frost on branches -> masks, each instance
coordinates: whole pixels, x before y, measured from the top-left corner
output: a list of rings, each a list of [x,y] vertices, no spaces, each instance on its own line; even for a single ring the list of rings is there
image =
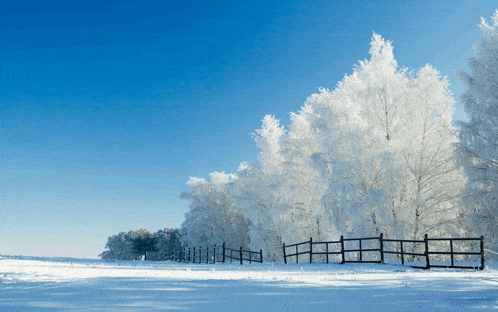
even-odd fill
[[[193,245],[233,241],[234,247],[247,246],[254,250],[263,249],[267,261],[282,261],[281,248],[283,243],[291,244],[308,240],[311,236],[315,241],[336,240],[341,235],[360,237],[385,233],[387,237],[418,239],[427,234],[434,236],[461,235],[465,229],[463,218],[465,212],[460,197],[466,181],[462,170],[458,170],[453,157],[456,138],[455,128],[451,125],[454,99],[448,89],[448,82],[429,64],[415,73],[398,67],[391,43],[374,34],[371,42],[370,59],[362,61],[332,91],[321,88],[319,93],[311,95],[298,113],[291,113],[291,123],[287,131],[271,114],[264,117],[262,128],[254,133],[255,142],[261,150],[257,164],[242,163],[236,175],[213,173],[210,182],[194,177],[189,182],[192,192],[181,196],[191,202],[182,231],[184,244]]]
[[[219,245],[225,242],[228,246],[239,247],[247,247],[249,243],[248,235],[247,235],[250,222],[241,211],[241,208],[234,203],[233,192],[230,188],[233,181],[237,179],[237,175],[214,172],[210,174],[211,182],[208,182],[200,178],[190,178],[188,184],[192,191],[188,193],[181,194],[181,198],[186,199],[190,201],[190,211],[186,214],[186,218],[181,227],[181,241],[183,245],[194,247],[198,246]]]
[[[468,180],[466,201],[473,212],[474,227],[479,230],[481,235],[486,235],[486,240],[490,246],[495,246],[498,242],[498,99],[498,9],[492,17],[493,23],[492,27],[483,18],[480,25],[482,34],[478,43],[474,48],[475,57],[467,60],[471,73],[460,72],[459,76],[468,89],[460,98],[462,103],[469,118],[468,122],[458,122],[460,141],[458,148],[458,155],[467,175]],[[496,251],[496,247],[489,247]]]
[[[102,259],[109,260],[140,260],[145,255],[147,260],[160,260],[168,251],[180,248],[179,235],[179,229],[170,229],[166,228],[163,230],[159,230],[158,232],[152,233],[145,229],[141,229],[136,231],[121,232],[117,235],[113,235],[109,237],[105,247],[107,249],[99,255]]]
[[[370,48],[371,59],[359,62],[352,75],[345,77],[333,91],[322,89],[320,93],[310,97],[307,102],[313,112],[309,117],[320,145],[319,154],[313,155],[315,166],[328,183],[328,192],[321,200],[329,219],[340,233],[349,233],[358,237],[384,233],[389,237],[419,239],[425,234],[441,236],[456,234],[461,228],[462,206],[459,199],[459,195],[464,186],[465,179],[462,173],[456,169],[452,154],[454,149],[452,144],[456,141],[455,130],[451,124],[453,108],[453,97],[447,89],[448,82],[429,64],[414,74],[398,67],[393,55],[391,43],[374,34]]]

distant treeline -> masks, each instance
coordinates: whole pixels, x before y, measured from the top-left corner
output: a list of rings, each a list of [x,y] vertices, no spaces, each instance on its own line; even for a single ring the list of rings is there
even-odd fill
[[[121,232],[117,235],[110,236],[105,247],[107,249],[99,255],[102,259],[109,260],[159,260],[167,251],[180,248],[179,236],[179,229],[170,229],[166,228],[153,233],[146,229],[142,229],[135,231]]]

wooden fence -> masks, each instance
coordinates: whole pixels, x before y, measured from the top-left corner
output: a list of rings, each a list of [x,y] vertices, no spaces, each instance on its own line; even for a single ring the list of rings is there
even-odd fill
[[[187,247],[170,251],[163,256],[160,260],[170,260],[185,263],[211,263],[215,264],[220,262],[225,263],[228,258],[231,264],[233,259],[243,265],[243,261],[249,261],[249,263],[255,262],[259,263],[263,263],[262,249],[258,252],[255,251],[245,250],[241,247],[238,249],[234,249],[226,247],[224,242],[221,246],[214,245],[210,247],[208,246],[203,248],[202,246],[197,247]]]
[[[477,238],[428,238],[427,233],[423,240],[411,240],[389,239],[384,238],[382,232],[379,237],[357,238],[345,238],[341,236],[340,240],[336,241],[318,242],[313,242],[311,237],[309,241],[290,245],[283,244],[283,249],[284,263],[287,263],[287,258],[291,257],[295,257],[296,263],[299,263],[299,255],[303,255],[308,254],[310,264],[313,260],[313,256],[321,255],[322,259],[324,257],[327,264],[329,261],[329,256],[331,255],[337,258],[340,254],[340,263],[386,263],[384,258],[386,254],[393,254],[399,257],[404,266],[407,255],[412,260],[418,258],[424,258],[426,266],[420,266],[412,265],[412,267],[425,269],[436,268],[484,269],[484,256],[483,237]],[[478,256],[480,259],[480,265],[476,266],[462,265],[455,265],[455,256]],[[454,251],[455,242],[471,242],[479,242],[479,251]],[[440,261],[442,257],[450,255],[450,265],[431,264],[431,258]],[[449,251],[434,250],[438,248],[443,248],[444,243],[449,243]],[[422,245],[424,248],[423,252],[415,252],[416,245]],[[345,248],[348,242],[356,247]],[[323,245],[320,252],[313,246],[319,246]],[[299,246],[308,247],[307,250],[299,250]],[[366,249],[364,242],[370,242]],[[288,248],[291,248],[291,253],[286,252]],[[407,250],[407,244],[412,245]],[[377,242],[378,246],[371,246]],[[396,245],[393,249],[392,242]]]

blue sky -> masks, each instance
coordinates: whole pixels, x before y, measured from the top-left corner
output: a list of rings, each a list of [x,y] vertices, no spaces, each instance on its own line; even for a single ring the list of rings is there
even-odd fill
[[[234,172],[241,161],[256,161],[258,152],[250,134],[260,127],[264,114],[273,114],[284,124],[289,124],[289,111],[297,111],[306,99],[320,87],[333,88],[359,60],[367,58],[373,30],[392,42],[398,64],[415,70],[430,62],[450,79],[452,91],[458,96],[463,90],[454,77],[454,69],[466,69],[464,58],[472,56],[472,46],[478,40],[480,16],[489,18],[498,6],[494,1],[477,0],[413,1],[125,1],[47,2],[4,4],[0,15],[0,103],[1,147],[0,200],[0,254],[16,255],[59,256],[96,258],[104,249],[107,237],[118,232],[146,228],[152,231],[180,226],[189,203],[178,198],[190,176],[206,177],[212,171]],[[460,107],[454,119],[466,118]]]

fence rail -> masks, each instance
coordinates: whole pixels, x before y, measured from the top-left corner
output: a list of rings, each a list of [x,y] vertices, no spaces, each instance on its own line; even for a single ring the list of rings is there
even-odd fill
[[[379,237],[353,238],[345,238],[341,236],[339,241],[318,242],[314,242],[311,237],[309,241],[290,245],[283,244],[283,250],[284,264],[289,257],[295,257],[296,263],[299,263],[299,256],[309,254],[309,262],[312,263],[314,255],[318,255],[325,256],[326,263],[329,263],[329,255],[335,256],[340,255],[340,263],[385,263],[384,255],[389,254],[393,254],[399,256],[403,266],[407,256],[413,258],[417,257],[425,259],[426,265],[422,266],[411,265],[412,267],[425,269],[436,268],[483,269],[485,263],[484,254],[483,235],[479,238],[428,238],[426,233],[423,240],[414,240],[388,239],[384,238],[382,232]],[[479,242],[479,251],[474,252],[466,251],[454,251],[454,241],[470,241]],[[455,256],[480,256],[480,264],[475,266],[463,265],[455,265]],[[451,265],[431,264],[431,256],[436,256],[450,255]],[[378,241],[378,248],[374,247],[364,248],[363,241]],[[449,242],[449,247],[450,251],[432,250],[430,248],[441,248],[441,242]],[[398,250],[387,249],[385,243],[397,243]],[[414,252],[416,244],[423,244],[424,252]],[[325,245],[325,251],[314,251],[313,246]],[[346,242],[355,243],[357,247],[345,248]],[[288,253],[287,248],[295,248],[295,253]],[[299,251],[299,246],[308,246],[308,249]],[[336,251],[330,251],[330,244],[336,247]],[[407,244],[412,244],[411,251],[406,249]],[[356,255],[355,259],[351,259],[350,254]],[[369,259],[365,259],[365,254],[370,255]]]
[[[258,252],[249,250],[245,250],[241,247],[238,249],[234,249],[226,247],[224,242],[221,247],[216,245],[203,247],[201,246],[197,247],[187,247],[170,251],[165,254],[160,260],[170,260],[185,263],[211,263],[215,264],[220,262],[225,263],[227,259],[239,261],[241,265],[245,261],[249,261],[249,263],[255,262],[259,263],[263,263],[262,249]]]

